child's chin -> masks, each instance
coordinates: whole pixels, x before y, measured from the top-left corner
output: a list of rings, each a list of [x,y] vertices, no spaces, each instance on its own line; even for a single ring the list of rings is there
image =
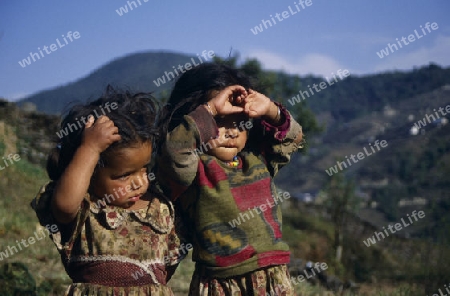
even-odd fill
[[[237,154],[239,152],[237,148],[233,147],[232,148],[224,147],[220,147],[215,149],[213,150],[215,151],[209,151],[211,152],[207,154],[209,154],[224,162],[228,162],[233,160],[233,159]]]

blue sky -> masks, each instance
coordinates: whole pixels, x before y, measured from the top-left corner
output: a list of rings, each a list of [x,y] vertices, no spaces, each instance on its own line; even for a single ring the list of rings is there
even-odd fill
[[[85,76],[113,59],[137,52],[163,50],[188,54],[193,56],[205,50],[213,50],[218,56],[227,56],[231,48],[239,52],[242,58],[253,57],[258,58],[266,69],[281,69],[289,73],[327,75],[340,69],[348,69],[351,74],[358,75],[398,69],[410,69],[433,62],[446,67],[450,65],[450,1],[388,0],[373,1],[353,0],[337,1],[311,0],[309,7],[305,0],[257,1],[153,1],[145,0],[47,1],[0,0],[0,97],[15,100],[38,91],[69,83]],[[392,49],[387,56],[380,58],[376,53],[404,37],[415,33],[415,29],[420,37],[396,50]],[[62,46],[42,56],[23,68],[19,63],[33,52],[56,43],[57,37]],[[65,43],[62,35],[67,36],[69,31],[79,31],[79,38]],[[422,30],[427,22],[437,24],[438,28],[424,35]],[[255,35],[251,29],[262,24],[262,20],[266,21],[267,30],[263,25],[262,32]],[[129,11],[120,15],[115,11],[126,5]],[[303,8],[299,1],[304,1]]]

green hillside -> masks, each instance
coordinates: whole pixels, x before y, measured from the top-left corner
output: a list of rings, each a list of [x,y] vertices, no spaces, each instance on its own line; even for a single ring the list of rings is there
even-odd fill
[[[357,281],[360,295],[414,295],[433,294],[445,283],[449,268],[444,262],[449,262],[450,222],[446,217],[450,206],[447,192],[450,188],[450,124],[440,121],[431,120],[415,135],[410,134],[412,127],[436,109],[450,105],[450,70],[433,65],[406,72],[385,73],[360,77],[348,77],[298,103],[289,103],[299,92],[324,81],[317,77],[299,77],[271,71],[264,71],[257,60],[249,60],[240,65],[244,71],[258,80],[258,88],[271,97],[282,102],[304,127],[308,146],[304,153],[295,154],[290,165],[283,169],[275,180],[279,187],[290,192],[292,197],[284,206],[285,219],[283,225],[284,235],[297,259],[326,262],[329,267],[328,274],[335,275],[343,281]],[[43,166],[48,149],[52,147],[59,119],[55,116],[19,110],[14,104],[0,101],[0,156],[18,152],[22,159],[0,172],[0,195],[2,199],[0,210],[0,243],[3,251],[17,240],[32,235],[37,228],[37,219],[27,204],[46,179]],[[73,99],[84,100],[101,92],[106,84],[126,85],[135,90],[151,90],[154,85],[152,81],[179,63],[189,61],[189,56],[164,53],[140,53],[116,60],[78,81],[63,87],[39,93],[24,101],[36,103],[39,110],[49,113],[60,113]],[[345,206],[346,220],[342,229],[343,249],[341,262],[336,261],[334,245],[337,226],[333,221],[326,189],[330,182],[329,169],[352,154],[356,155],[376,140],[385,140],[388,144],[385,148],[335,173],[355,183],[356,207]],[[69,282],[51,242],[42,240],[36,243],[40,248],[28,248],[2,261],[10,263],[20,261],[27,265],[44,294]],[[369,247],[363,243],[369,237],[406,217],[415,210],[425,212],[426,218]],[[185,295],[193,266],[188,260],[182,263],[171,284],[178,295]],[[305,295],[323,294],[326,289],[306,284],[296,287],[299,292]],[[298,201],[301,194],[309,192],[315,201],[309,205]],[[227,62],[236,65],[236,59]],[[168,83],[158,89],[170,87]]]

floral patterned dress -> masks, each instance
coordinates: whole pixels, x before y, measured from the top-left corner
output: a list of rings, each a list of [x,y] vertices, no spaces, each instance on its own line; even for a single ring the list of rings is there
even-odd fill
[[[61,225],[56,223],[52,216],[50,204],[54,183],[50,183],[42,188],[32,203],[40,222],[44,226],[57,224],[57,231],[49,234],[60,254],[66,271],[73,281],[67,290],[65,295],[73,296],[90,295],[102,296],[111,295],[173,295],[170,287],[166,286],[167,279],[172,275],[177,265],[184,255],[180,248],[180,241],[175,231],[173,205],[162,197],[154,197],[146,208],[135,210],[129,210],[112,206],[98,208],[96,204],[89,201],[89,194],[85,197],[75,220],[69,225]]]

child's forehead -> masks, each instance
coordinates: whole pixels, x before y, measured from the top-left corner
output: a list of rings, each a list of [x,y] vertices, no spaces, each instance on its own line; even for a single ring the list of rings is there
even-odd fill
[[[108,162],[113,162],[116,160],[121,160],[125,159],[126,160],[132,158],[147,157],[147,155],[151,156],[153,149],[151,141],[144,141],[146,142],[135,143],[124,146],[115,147],[111,150],[107,152],[105,156]]]
[[[239,123],[242,121],[246,121],[249,120],[247,115],[244,113],[234,113],[236,114],[231,114],[218,117],[216,117],[216,123],[219,125],[225,123],[230,123],[234,122]]]
[[[219,94],[221,90],[219,89],[210,89],[207,93],[209,98],[215,97],[215,96]]]

